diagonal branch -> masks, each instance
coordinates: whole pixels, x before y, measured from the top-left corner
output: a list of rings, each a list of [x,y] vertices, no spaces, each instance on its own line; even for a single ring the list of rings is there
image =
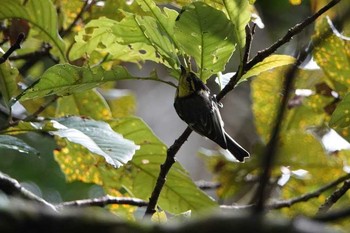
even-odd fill
[[[289,29],[287,33],[281,38],[268,48],[267,48],[262,51],[258,52],[258,54],[250,61],[248,63],[246,67],[246,70],[248,70],[258,63],[264,60],[264,59],[272,54],[279,48],[283,45],[290,41],[294,36],[298,34],[308,26],[314,22],[319,17],[324,13],[340,2],[342,0],[333,0],[330,2],[313,15],[307,18],[302,22],[298,24]]]
[[[330,183],[312,192],[307,193],[301,196],[290,199],[289,200],[277,201],[271,204],[267,205],[267,208],[272,209],[281,209],[279,208],[289,207],[296,203],[305,202],[309,200],[310,199],[319,197],[322,193],[328,190],[345,181],[349,179],[350,179],[350,174],[347,174]]]
[[[271,55],[279,48],[283,45],[290,41],[293,37],[299,33],[312,23],[319,17],[328,10],[334,6],[342,0],[333,0],[313,15],[309,17],[302,22],[290,28],[286,34],[272,45],[270,47],[258,52],[258,54],[243,67],[243,72],[236,72],[234,76],[230,80],[230,81],[224,88],[217,96],[217,99],[220,100],[229,92],[234,89],[235,86],[242,76],[249,70],[258,63],[262,61],[266,58]]]
[[[317,215],[325,213],[347,192],[350,188],[350,180],[348,180],[344,182],[343,186],[335,191],[332,195],[327,198],[324,204],[320,206],[318,211],[317,214]]]
[[[187,127],[180,137],[176,140],[172,146],[168,148],[167,153],[166,161],[161,165],[160,170],[159,177],[158,175],[157,181],[150,198],[149,200],[149,204],[146,209],[145,216],[149,216],[154,214],[156,211],[155,209],[162,189],[166,181],[166,177],[173,164],[175,163],[175,156],[176,154],[183,144],[188,138],[192,131],[189,127]]]

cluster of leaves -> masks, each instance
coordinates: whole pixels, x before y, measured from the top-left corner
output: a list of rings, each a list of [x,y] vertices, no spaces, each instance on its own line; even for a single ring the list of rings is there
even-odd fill
[[[289,199],[299,197],[315,190],[323,185],[327,184],[348,172],[349,156],[349,95],[348,67],[350,39],[339,33],[328,16],[324,16],[316,22],[313,38],[314,47],[311,61],[296,72],[293,93],[289,102],[282,124],[277,151],[277,156],[272,173],[272,194],[272,201]],[[258,65],[249,71],[256,70],[256,77],[251,81],[252,95],[252,109],[257,132],[261,140],[260,145],[256,145],[255,150],[256,155],[263,154],[263,148],[269,142],[271,133],[282,98],[284,78],[290,69],[290,65],[277,66],[261,72]],[[250,194],[256,184],[260,161],[259,157],[255,156],[247,163],[237,166],[224,156],[212,151],[202,151],[202,156],[206,161],[209,169],[217,175],[217,179],[222,186],[218,190],[218,195],[223,198],[234,196],[236,201],[254,202],[254,198]],[[313,216],[329,194],[325,192],[318,199],[314,199],[294,205],[283,212],[292,215],[303,213]],[[350,196],[348,193],[337,203],[337,207],[343,207],[344,203],[348,203]],[[270,56],[265,62],[274,57]]]
[[[211,75],[223,70],[238,44],[240,52],[244,46],[245,38],[244,28],[250,18],[250,5],[248,1],[178,2],[179,6],[184,6],[180,14],[176,11],[165,7],[159,8],[152,0],[138,0],[129,5],[124,1],[119,1],[120,5],[112,1],[103,1],[104,6],[90,5],[89,15],[84,18],[85,23],[78,24],[71,30],[77,32],[73,39],[70,34],[62,39],[58,33],[65,35],[64,31],[80,12],[75,11],[88,6],[80,4],[65,4],[65,1],[57,1],[56,6],[49,0],[3,1],[0,16],[9,27],[9,32],[15,28],[14,18],[23,20],[16,24],[17,34],[4,32],[3,37],[16,37],[20,30],[27,32],[26,39],[22,49],[17,51],[17,56],[36,51],[45,42],[52,46],[52,54],[58,59],[60,64],[52,65],[57,59],[44,63],[44,68],[35,66],[25,72],[19,72],[20,62],[7,61],[1,65],[1,90],[3,103],[10,116],[14,104],[20,103],[26,110],[27,117],[20,120],[9,119],[8,124],[2,127],[1,147],[14,149],[29,153],[37,152],[15,136],[30,132],[47,133],[54,136],[58,147],[54,152],[55,158],[69,182],[76,180],[100,185],[109,194],[135,197],[147,200],[151,193],[158,175],[160,166],[166,155],[167,148],[141,119],[132,115],[135,104],[134,99],[129,95],[113,89],[113,85],[105,84],[127,79],[131,80],[148,79],[162,81],[154,72],[147,77],[134,77],[119,63],[130,62],[142,65],[146,60],[160,63],[171,69],[170,73],[177,79],[181,56],[190,56],[196,61],[198,74],[205,82]],[[215,202],[203,192],[199,190],[179,163],[175,163],[168,175],[167,182],[160,196],[159,206],[168,212],[177,214],[189,210],[195,211],[215,207]],[[56,7],[59,7],[61,14],[57,15]],[[108,92],[117,97],[107,97]],[[103,84],[103,89],[95,90]]]
[[[18,56],[35,51],[45,42],[52,44],[52,54],[59,59],[59,64],[52,65],[53,59],[34,65],[29,71],[16,68],[26,66],[19,61],[7,61],[0,65],[0,89],[3,103],[10,116],[14,104],[19,103],[25,107],[27,116],[21,120],[11,119],[1,128],[0,147],[18,150],[29,153],[37,152],[15,136],[30,132],[47,133],[54,136],[58,147],[54,152],[55,158],[68,181],[81,181],[100,185],[106,193],[116,196],[130,196],[147,200],[150,196],[158,175],[160,166],[166,157],[167,148],[141,119],[134,116],[135,100],[130,94],[114,89],[114,82],[124,80],[153,80],[164,82],[154,71],[147,77],[134,77],[121,63],[126,62],[136,63],[141,67],[147,61],[163,64],[175,80],[179,74],[180,58],[190,57],[195,61],[197,74],[204,82],[212,75],[222,71],[234,52],[238,53],[242,61],[246,39],[245,27],[250,22],[253,1],[243,0],[189,1],[172,1],[182,11],[158,6],[155,1],[147,0],[125,1],[105,0],[99,5],[92,1],[88,12],[81,16],[84,22],[79,23],[67,34],[63,33],[80,13],[77,9],[87,8],[89,3],[66,4],[65,0],[56,1],[55,5],[49,0],[3,0],[0,12],[0,19],[10,26],[15,24],[13,18],[22,20],[19,29],[28,31],[23,48],[17,51]],[[295,90],[308,90],[311,94],[305,96],[296,91],[286,115],[280,137],[279,154],[273,174],[284,179],[279,179],[283,198],[290,198],[306,192],[314,187],[332,180],[343,172],[344,164],[347,164],[346,151],[328,156],[321,141],[330,131],[330,126],[349,141],[348,83],[346,77],[349,73],[344,64],[349,60],[348,39],[339,36],[325,17],[316,25],[315,40],[327,30],[331,33],[314,50],[315,60],[321,69],[316,70],[298,69]],[[248,70],[241,78],[239,83],[255,75],[252,85],[253,112],[257,131],[264,146],[269,140],[270,132],[279,104],[283,77],[295,59],[286,55],[272,55]],[[171,213],[178,214],[189,210],[198,211],[215,207],[216,203],[195,185],[183,167],[177,161],[169,173],[158,203],[161,208]],[[249,193],[251,183],[246,180],[257,174],[260,149],[255,150],[251,160],[242,166],[225,159],[222,155],[203,153],[210,169],[216,174],[221,186],[218,190],[218,196],[222,198]],[[317,175],[321,170],[330,176]],[[62,39],[57,32],[67,36]],[[169,1],[157,1],[164,4]]]

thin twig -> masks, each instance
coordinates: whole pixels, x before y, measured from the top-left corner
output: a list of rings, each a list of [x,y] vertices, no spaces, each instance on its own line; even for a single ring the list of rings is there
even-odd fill
[[[325,213],[341,198],[350,188],[350,180],[346,180],[348,181],[345,181],[342,187],[338,189],[331,195],[326,199],[325,203],[320,206],[318,211],[316,215],[324,214]]]
[[[14,51],[21,48],[21,44],[25,37],[24,33],[20,33],[18,36],[16,41],[2,57],[0,57],[0,64],[4,63]]]
[[[267,205],[266,208],[271,209],[278,209],[291,206],[294,204],[307,201],[310,199],[319,197],[322,193],[328,190],[349,179],[350,179],[350,174],[347,174],[330,183],[312,192],[307,193],[302,195],[303,196],[296,197],[288,200],[278,201],[275,202]]]
[[[59,209],[67,207],[90,207],[95,206],[100,207],[104,207],[108,205],[114,204],[125,205],[130,205],[139,207],[143,207],[148,205],[148,203],[141,199],[136,198],[124,197],[115,197],[108,195],[102,197],[90,199],[77,200],[68,202],[64,202],[57,205],[55,206]]]

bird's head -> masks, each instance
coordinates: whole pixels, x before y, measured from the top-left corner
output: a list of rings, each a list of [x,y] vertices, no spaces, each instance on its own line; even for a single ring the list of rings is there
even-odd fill
[[[185,97],[189,95],[190,95],[196,91],[196,86],[195,84],[196,78],[198,79],[194,73],[192,72],[187,71],[182,65],[181,68],[181,73],[177,89],[177,96],[180,97]]]

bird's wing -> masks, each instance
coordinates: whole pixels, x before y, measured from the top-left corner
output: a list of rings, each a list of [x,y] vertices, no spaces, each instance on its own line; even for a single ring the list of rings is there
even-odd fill
[[[197,101],[197,106],[193,106],[197,109],[198,114],[196,123],[192,125],[193,129],[202,135],[212,140],[218,144],[223,148],[226,149],[227,147],[226,141],[225,132],[223,128],[223,122],[219,110],[217,103],[209,98],[205,98],[205,101]],[[202,103],[202,106],[198,103]],[[204,108],[207,111],[203,111]]]

